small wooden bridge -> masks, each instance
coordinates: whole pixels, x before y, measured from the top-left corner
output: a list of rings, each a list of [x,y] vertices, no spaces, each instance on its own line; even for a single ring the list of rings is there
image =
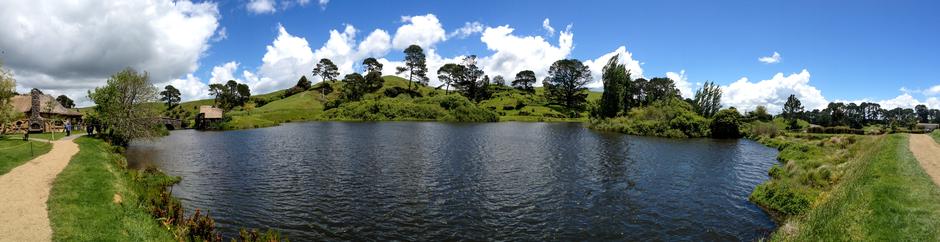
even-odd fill
[[[159,121],[162,124],[169,130],[174,130],[183,129],[181,120],[179,119],[169,118],[165,117],[161,117]]]

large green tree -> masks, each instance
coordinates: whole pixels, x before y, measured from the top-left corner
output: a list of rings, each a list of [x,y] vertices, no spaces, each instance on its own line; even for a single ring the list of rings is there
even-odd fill
[[[15,95],[15,88],[16,84],[12,72],[8,71],[2,67],[0,63],[0,134],[5,133],[7,124],[13,121],[16,115],[13,109],[11,98]]]
[[[379,90],[384,84],[384,80],[382,77],[383,64],[380,63],[374,58],[371,57],[364,60],[362,64],[364,66],[367,73],[365,77],[365,91],[370,93]]]
[[[449,86],[453,86],[456,91],[471,100],[478,102],[483,100],[489,97],[488,87],[489,79],[477,65],[476,55],[471,55],[464,58],[460,64],[446,64],[438,70],[439,79]]]
[[[534,72],[530,70],[524,70],[519,72],[515,76],[515,80],[511,84],[514,88],[531,93],[534,93],[535,89],[534,90],[534,85],[537,80]]]
[[[548,77],[544,85],[546,98],[555,103],[557,103],[569,109],[581,109],[586,100],[587,95],[586,90],[586,84],[592,80],[590,68],[577,59],[565,59],[554,62],[551,66],[548,73]]]
[[[923,123],[928,123],[929,121],[929,111],[926,105],[920,104],[921,105],[916,105],[914,109],[916,114],[918,118],[918,122]]]
[[[426,57],[421,47],[417,45],[411,45],[404,50],[405,58],[404,62],[405,66],[397,67],[397,74],[407,73],[409,82],[409,90],[411,87],[413,82],[423,85],[427,85],[429,79],[427,76],[428,69],[426,63]]]
[[[159,99],[165,103],[168,109],[171,109],[179,104],[181,100],[181,94],[178,89],[171,85],[167,85],[160,93],[161,98]]]
[[[107,128],[106,132],[111,136],[114,143],[118,145],[127,145],[129,141],[142,138],[151,138],[160,135],[160,128],[158,121],[159,114],[150,103],[157,101],[157,89],[151,84],[148,73],[140,73],[133,69],[127,68],[111,76],[105,86],[96,88],[88,93],[89,97],[95,104],[94,112],[103,126]]]
[[[313,76],[320,76],[323,82],[327,81],[331,81],[335,82],[335,80],[340,74],[336,65],[329,59],[323,57],[318,63],[315,67],[313,71]]]
[[[705,117],[711,117],[717,113],[721,108],[722,106],[720,102],[721,101],[722,91],[720,87],[713,82],[706,82],[703,87],[696,91],[694,99],[694,103],[696,111],[701,115]]]
[[[218,83],[209,85],[210,91],[210,95],[214,96],[216,106],[225,110],[230,110],[235,107],[241,106],[249,100],[251,94],[249,87],[245,84],[238,83],[234,80],[230,80],[223,85]]]
[[[791,94],[784,105],[781,115],[788,120],[791,129],[797,128],[797,121],[802,113],[803,113],[804,109],[800,101],[795,95]]]
[[[361,74],[357,73],[351,73],[353,74],[348,74],[344,77],[343,81],[345,85],[342,90],[343,96],[346,100],[356,101],[360,100],[368,91],[369,85],[366,80]]]
[[[615,116],[622,111],[628,111],[628,108],[625,108],[624,97],[627,87],[632,81],[630,78],[630,74],[626,69],[624,64],[619,63],[619,54],[614,56],[613,56],[603,68],[602,78],[604,91],[603,92],[598,109],[598,113],[594,115],[604,118],[610,118]]]

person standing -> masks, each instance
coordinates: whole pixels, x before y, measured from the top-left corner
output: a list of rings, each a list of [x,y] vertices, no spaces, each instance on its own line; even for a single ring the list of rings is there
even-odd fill
[[[71,134],[71,132],[72,126],[70,121],[66,121],[65,126],[65,128],[66,136],[70,136]]]

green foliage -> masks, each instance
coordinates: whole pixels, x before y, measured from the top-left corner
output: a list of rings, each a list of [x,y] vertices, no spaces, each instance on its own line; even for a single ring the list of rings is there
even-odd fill
[[[383,94],[387,97],[393,98],[403,94],[407,95],[410,97],[422,97],[421,93],[413,90],[401,87],[393,87],[385,89],[385,90]]]
[[[99,87],[89,92],[89,97],[96,105],[94,109],[101,124],[107,127],[113,141],[120,145],[125,145],[132,139],[156,137],[160,135],[163,128],[158,122],[159,115],[154,107],[148,104],[156,101],[156,88],[151,84],[147,73],[139,73],[132,69],[128,68],[111,76],[107,81],[107,86]]]
[[[799,99],[795,95],[791,94],[784,105],[781,115],[790,122],[791,126],[788,128],[792,129],[796,128],[791,124],[794,124],[796,119],[798,119],[802,113],[804,109]]]
[[[289,97],[298,93],[304,92],[305,91],[311,88],[312,83],[308,80],[307,80],[306,76],[302,76],[294,86],[288,89],[284,92],[284,97]]]
[[[237,107],[241,106],[250,99],[251,96],[249,87],[245,84],[239,83],[233,80],[230,80],[224,84],[217,83],[209,85],[210,91],[210,95],[214,96],[215,104],[218,107],[227,111]]]
[[[740,112],[733,108],[729,108],[717,112],[714,116],[709,126],[712,138],[740,138],[741,136],[740,126],[742,125]]]
[[[314,76],[320,76],[322,82],[331,81],[335,82],[335,80],[340,74],[336,65],[329,59],[323,57],[318,63],[312,72]]]
[[[604,89],[601,99],[596,108],[596,112],[592,112],[592,116],[606,118],[614,117],[623,110],[629,110],[624,101],[625,93],[632,82],[630,75],[624,64],[619,63],[619,54],[612,57],[604,67],[602,76]]]
[[[771,182],[758,185],[749,197],[750,200],[773,212],[781,214],[785,216],[791,216],[801,214],[805,212],[809,209],[813,198],[804,193],[801,193],[799,189],[793,188],[785,184]]]
[[[395,68],[397,74],[408,73],[408,88],[411,89],[412,83],[425,86],[427,85],[429,79],[427,75],[428,70],[426,64],[426,57],[421,47],[417,45],[411,45],[404,50],[405,58],[405,66]]]
[[[552,102],[563,106],[570,110],[581,110],[586,101],[586,84],[592,80],[590,68],[577,59],[565,59],[554,62],[549,69],[548,76],[544,84],[546,98]]]
[[[940,237],[940,220],[936,219],[940,214],[940,190],[920,166],[909,150],[906,135],[895,134],[868,138],[851,150],[855,152],[845,166],[846,172],[840,183],[825,195],[801,216],[794,217],[786,223],[795,228],[774,233],[771,239],[781,241],[933,241]]]
[[[167,85],[160,93],[161,98],[159,99],[165,103],[167,108],[171,109],[177,106],[181,102],[180,91],[172,85]]]
[[[745,136],[755,140],[766,137],[769,138],[773,138],[780,134],[780,129],[773,122],[757,121],[752,121],[752,122],[745,124],[742,130]]]
[[[463,122],[491,122],[498,121],[498,116],[494,113],[478,107],[467,99],[458,95],[440,95],[440,96],[416,98],[405,97],[391,98],[344,103],[333,109],[326,111],[323,115],[324,119],[339,120],[381,121],[388,120],[433,120]]]
[[[703,87],[696,91],[694,98],[694,105],[696,112],[705,117],[711,117],[717,113],[721,108],[721,101],[722,91],[720,87],[713,82],[706,82]]]
[[[708,120],[694,113],[690,104],[682,101],[673,99],[672,101],[657,101],[648,106],[632,109],[627,116],[601,120],[592,120],[590,127],[595,129],[619,132],[633,135],[652,136],[675,138],[704,137],[708,136]]]
[[[357,73],[353,73],[345,76],[343,80],[344,84],[344,89],[342,89],[343,97],[344,99],[352,101],[358,101],[367,93],[369,89],[369,85],[364,77]]]
[[[534,72],[530,70],[524,70],[517,73],[514,80],[511,85],[516,89],[531,93],[535,93],[534,85],[536,81],[536,77]]]
[[[438,70],[439,79],[445,83],[448,87],[453,86],[457,92],[473,101],[478,102],[489,98],[490,94],[488,91],[489,78],[485,76],[483,70],[478,67],[475,55],[471,55],[464,58],[461,64],[448,63],[443,66]]]
[[[769,114],[769,113],[766,107],[762,105],[758,105],[753,111],[749,111],[746,116],[746,119],[751,120],[755,120],[765,122],[770,121],[773,119],[773,115]]]
[[[11,123],[15,117],[16,119],[17,113],[13,109],[11,98],[14,96],[16,83],[14,78],[12,72],[4,68],[0,62],[0,127],[0,134],[6,133],[6,124]]]
[[[832,127],[826,127],[814,126],[807,129],[808,134],[809,133],[832,134],[856,134],[861,135],[866,134],[866,131],[862,129],[855,129],[848,127],[844,126]]]
[[[75,106],[74,101],[67,96],[65,95],[59,95],[55,100],[62,106],[66,108],[74,108]],[[177,102],[178,104],[178,99]]]

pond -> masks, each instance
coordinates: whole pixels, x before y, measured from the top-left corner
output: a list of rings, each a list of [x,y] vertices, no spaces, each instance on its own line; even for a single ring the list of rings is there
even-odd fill
[[[225,236],[233,236],[239,228],[274,228],[295,241],[328,240],[406,240],[410,241],[477,240],[539,241],[550,240],[728,240],[753,241],[769,234],[776,226],[767,214],[746,199],[756,185],[768,179],[767,171],[774,163],[778,151],[748,140],[668,139],[631,136],[590,130],[577,123],[493,123],[471,124],[425,122],[355,123],[351,122],[315,122],[287,124],[269,128],[223,132],[177,131],[156,141],[136,142],[127,150],[131,163],[152,163],[169,174],[183,177],[182,182],[173,188],[173,194],[182,200],[188,213],[197,208],[210,211]]]

